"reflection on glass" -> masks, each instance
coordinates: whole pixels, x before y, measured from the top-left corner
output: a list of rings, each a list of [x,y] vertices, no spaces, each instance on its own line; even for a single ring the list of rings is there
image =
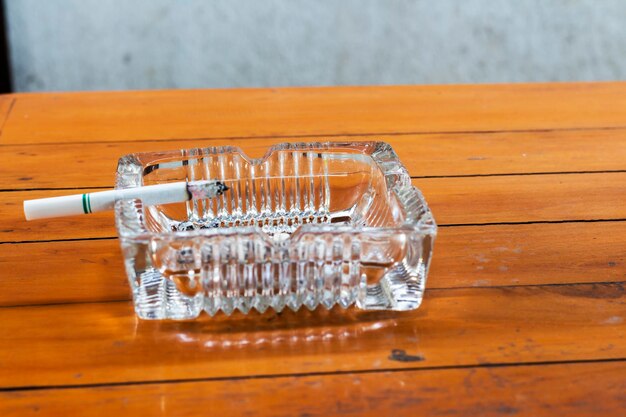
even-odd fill
[[[252,309],[263,312],[270,307],[281,312],[286,306],[295,311],[304,306],[311,310],[321,305],[329,309],[336,305],[346,308],[354,304],[364,310],[411,310],[420,306],[436,231],[434,220],[419,190],[412,186],[410,177],[389,145],[377,142],[286,144],[274,146],[262,159],[250,160],[239,149],[230,147],[196,149],[172,152],[129,155],[120,160],[117,188],[189,180],[216,179],[226,184],[230,189],[216,199],[143,207],[140,201],[119,201],[116,207],[116,220],[138,317],[152,319],[195,319],[203,310],[213,316],[220,311],[230,315],[235,309],[247,314]]]

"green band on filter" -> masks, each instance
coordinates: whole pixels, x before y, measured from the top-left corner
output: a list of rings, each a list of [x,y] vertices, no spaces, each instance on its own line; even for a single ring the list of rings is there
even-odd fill
[[[92,213],[91,203],[90,198],[90,194],[87,194],[87,207],[89,211],[89,213]]]
[[[83,194],[83,213],[84,211],[86,215],[87,214],[91,213],[91,209],[88,204],[87,202],[87,198],[89,198],[89,194]]]

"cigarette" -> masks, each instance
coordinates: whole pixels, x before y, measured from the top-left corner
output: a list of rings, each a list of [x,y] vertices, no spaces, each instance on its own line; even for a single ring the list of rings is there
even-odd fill
[[[83,214],[89,214],[113,209],[116,201],[130,199],[141,199],[144,205],[156,205],[188,201],[194,199],[208,199],[217,197],[229,189],[224,183],[212,180],[207,181],[177,182],[114,190],[110,190],[84,194],[80,194],[24,201],[24,211],[26,220],[30,220],[59,217]]]

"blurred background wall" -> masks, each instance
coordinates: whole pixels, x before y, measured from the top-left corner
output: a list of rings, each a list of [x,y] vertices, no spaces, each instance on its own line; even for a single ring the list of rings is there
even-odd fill
[[[312,85],[512,82],[533,81],[607,80],[626,79],[626,0],[265,0],[4,0],[13,90],[19,91],[274,86]]]

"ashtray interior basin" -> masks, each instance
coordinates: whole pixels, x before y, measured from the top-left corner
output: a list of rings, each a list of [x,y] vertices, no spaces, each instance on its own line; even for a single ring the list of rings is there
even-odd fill
[[[144,207],[140,200],[122,201],[116,205],[117,224],[137,312],[141,318],[194,318],[203,310],[212,315],[220,311],[229,314],[236,309],[246,314],[252,307],[262,312],[269,307],[280,310],[286,306],[296,310],[302,306],[312,309],[322,305],[329,308],[336,304],[346,307],[354,304],[363,309],[409,310],[417,307],[421,302],[436,226],[422,195],[411,183],[410,177],[389,145],[379,142],[281,144],[270,148],[263,158],[250,159],[239,148],[223,147],[128,155],[119,160],[117,188],[182,181],[219,180],[229,188],[223,195],[210,199]]]

